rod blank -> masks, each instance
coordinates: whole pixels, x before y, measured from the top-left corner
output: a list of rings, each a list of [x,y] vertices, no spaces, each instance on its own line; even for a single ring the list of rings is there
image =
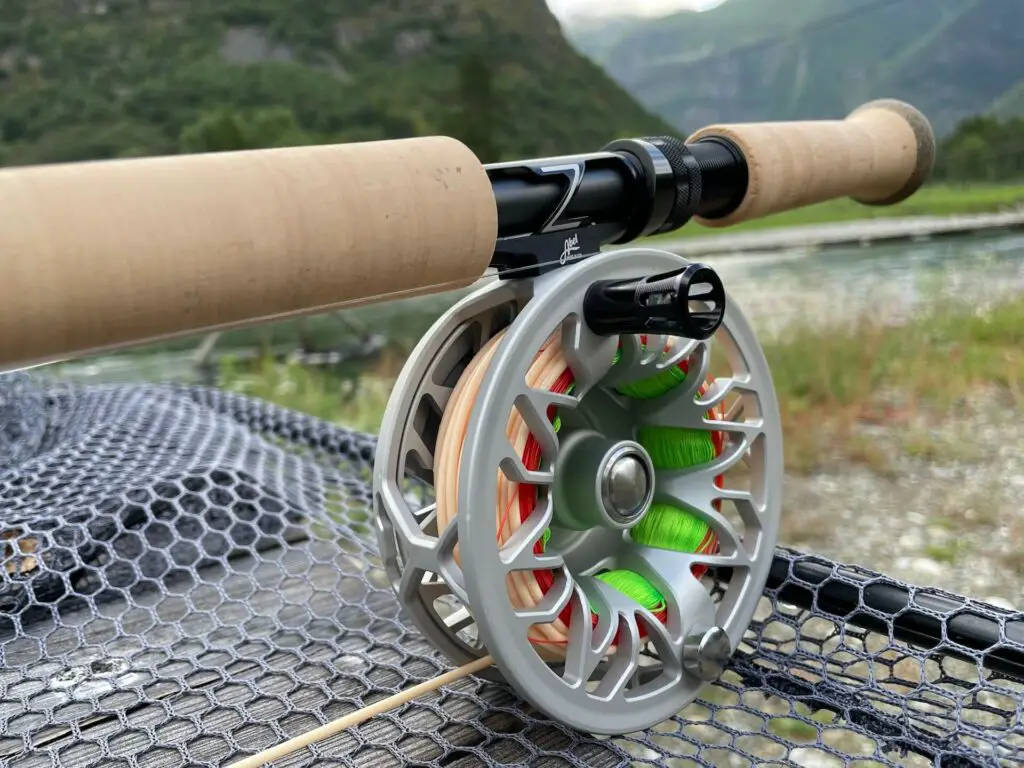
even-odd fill
[[[231,764],[227,768],[259,768],[286,757],[303,748],[324,740],[356,726],[375,716],[395,709],[424,695],[463,678],[481,671],[493,665],[492,657],[487,655],[411,687],[375,703],[253,755]]]

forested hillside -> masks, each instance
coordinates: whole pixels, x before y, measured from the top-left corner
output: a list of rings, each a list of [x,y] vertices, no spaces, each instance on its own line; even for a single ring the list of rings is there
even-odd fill
[[[443,133],[465,139],[484,161],[596,149],[614,137],[668,131],[667,125],[644,110],[597,66],[571,48],[542,0],[161,0],[0,0],[0,163],[8,165],[318,142],[363,140]]]
[[[1024,114],[1024,2],[1017,0],[731,0],[705,13],[682,12],[664,19],[583,25],[570,32],[575,45],[599,63],[645,105],[686,133],[710,122],[841,117],[864,101],[880,97],[903,98],[926,112],[940,136],[950,133],[962,118],[992,112],[1003,118]]]

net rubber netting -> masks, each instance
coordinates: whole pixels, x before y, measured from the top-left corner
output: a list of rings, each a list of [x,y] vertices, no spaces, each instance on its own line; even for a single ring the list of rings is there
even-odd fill
[[[71,385],[13,374],[0,378],[0,764],[14,768],[110,766],[221,766],[428,678],[449,666],[405,619],[379,566],[369,504],[374,438],[236,394],[185,385]],[[646,732],[613,739],[587,737],[536,714],[505,686],[471,678],[294,755],[280,766],[644,765],[969,766],[1023,764],[1024,616],[781,549],[760,610],[723,680],[678,716]]]

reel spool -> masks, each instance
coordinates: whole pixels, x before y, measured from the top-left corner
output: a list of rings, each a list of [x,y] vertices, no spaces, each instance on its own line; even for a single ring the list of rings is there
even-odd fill
[[[400,600],[424,635],[457,665],[490,654],[497,664],[481,676],[507,681],[522,697],[548,716],[587,733],[620,734],[646,729],[679,712],[720,675],[751,621],[768,575],[778,534],[783,476],[781,424],[770,372],[754,332],[710,269],[673,254],[649,249],[622,249],[526,280],[497,281],[464,298],[435,323],[411,354],[393,390],[380,432],[374,475],[374,502],[383,562]]]

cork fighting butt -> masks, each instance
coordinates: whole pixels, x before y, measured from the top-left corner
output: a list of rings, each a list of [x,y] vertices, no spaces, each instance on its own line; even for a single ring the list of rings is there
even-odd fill
[[[708,227],[724,227],[773,214],[842,197],[849,197],[865,205],[892,205],[908,198],[928,179],[934,163],[936,139],[927,119],[912,106],[896,100],[876,100],[857,108],[843,120],[711,125],[696,132],[686,140],[689,145],[701,140],[726,139],[745,157],[748,175],[746,190],[738,204],[722,215],[695,216],[694,220]]]

